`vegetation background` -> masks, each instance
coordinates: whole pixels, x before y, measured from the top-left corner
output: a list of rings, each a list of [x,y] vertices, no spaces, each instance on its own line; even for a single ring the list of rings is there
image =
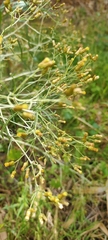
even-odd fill
[[[27,239],[28,240],[55,239],[73,240],[108,239],[108,234],[108,145],[108,50],[108,31],[107,27],[108,17],[108,1],[56,1],[11,1],[5,0],[0,7],[0,110],[0,207],[0,239],[17,240]]]

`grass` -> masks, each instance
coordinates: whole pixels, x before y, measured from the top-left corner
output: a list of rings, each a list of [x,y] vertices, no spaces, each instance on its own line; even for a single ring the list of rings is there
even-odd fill
[[[102,102],[103,101],[107,100],[107,93],[108,89],[107,87],[108,77],[107,73],[108,65],[108,53],[107,55],[108,47],[108,39],[107,35],[108,35],[106,23],[107,19],[107,13],[104,11],[100,11],[102,12],[96,12],[91,16],[93,17],[88,17],[86,14],[87,24],[85,23],[84,18],[83,16],[81,25],[79,21],[79,27],[80,35],[83,30],[85,27],[84,33],[82,36],[82,41],[84,45],[87,45],[88,44],[90,48],[90,51],[95,54],[98,54],[98,60],[95,65],[94,68],[95,73],[98,74],[99,72],[100,79],[99,77],[98,84],[93,83],[91,84],[91,88],[88,89],[88,94],[91,95],[91,101],[98,101],[100,98]]]
[[[1,79],[0,82],[1,87],[0,92],[0,158],[1,162],[0,169],[0,191],[1,209],[5,215],[0,226],[1,234],[5,233],[8,239],[15,240],[25,239],[29,240],[54,239],[74,240],[87,239],[104,239],[108,236],[107,223],[108,200],[107,191],[107,163],[106,159],[107,155],[107,105],[106,101],[107,93],[107,62],[106,45],[107,33],[104,16],[94,16],[96,25],[88,18],[85,26],[84,37],[81,32],[81,27],[79,24],[79,31],[76,31],[76,27],[64,18],[65,7],[62,6],[57,9],[53,5],[53,9],[48,1],[38,1],[37,6],[31,1],[25,2],[24,11],[20,10],[13,4],[10,9],[10,4],[5,3],[5,10],[1,9],[1,20],[2,26],[0,38],[1,49],[0,72]],[[99,55],[98,60],[94,61],[97,53]],[[101,40],[97,45],[96,42],[101,36]],[[99,25],[97,29],[97,21]],[[104,91],[100,91],[103,87]]]

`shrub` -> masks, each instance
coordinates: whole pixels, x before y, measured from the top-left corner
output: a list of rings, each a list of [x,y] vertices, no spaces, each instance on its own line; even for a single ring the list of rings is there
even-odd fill
[[[83,47],[74,26],[71,26],[71,35],[68,21],[64,16],[65,10],[64,5],[50,5],[50,1],[30,1],[10,3],[10,1],[4,1],[4,11],[2,8],[2,32],[0,36],[0,46],[1,56],[0,60],[1,68],[0,111],[1,145],[2,151],[6,151],[6,159],[3,164],[9,171],[3,170],[8,177],[6,180],[12,190],[11,191],[10,203],[5,204],[4,209],[8,211],[6,218],[6,223],[9,239],[20,239],[34,236],[36,240],[47,236],[51,237],[47,230],[51,227],[51,233],[56,240],[57,237],[58,212],[69,205],[68,187],[66,183],[67,179],[67,174],[71,175],[74,182],[74,176],[83,175],[83,170],[84,162],[90,159],[86,152],[90,151],[97,152],[98,148],[95,146],[95,142],[100,142],[101,135],[96,134],[89,137],[87,132],[83,132],[79,126],[79,122],[81,113],[85,108],[82,103],[89,83],[95,81],[99,77],[92,74],[91,62],[97,60],[97,55],[93,57],[89,51],[89,47]],[[73,130],[72,132],[67,128],[69,121],[73,122]],[[64,220],[66,218],[64,213]]]

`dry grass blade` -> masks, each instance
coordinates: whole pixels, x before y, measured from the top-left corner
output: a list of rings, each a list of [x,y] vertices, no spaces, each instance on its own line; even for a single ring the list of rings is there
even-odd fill
[[[5,213],[1,208],[0,210],[0,240],[6,240],[7,238],[7,234],[3,228],[3,224],[4,226],[3,221],[3,220]]]
[[[92,227],[88,230],[84,231],[81,235],[82,236],[89,233],[90,232],[96,230],[98,228],[100,228],[106,235],[107,237],[108,235],[108,231],[104,224],[100,222],[99,223],[95,223],[93,227]]]
[[[105,190],[105,186],[101,186],[87,187],[82,188],[78,186],[74,186],[76,187],[73,189],[74,194],[82,194],[80,193],[85,194],[102,194]]]

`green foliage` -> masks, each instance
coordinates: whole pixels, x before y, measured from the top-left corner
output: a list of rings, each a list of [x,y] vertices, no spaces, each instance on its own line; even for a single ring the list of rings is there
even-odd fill
[[[21,150],[15,148],[11,148],[13,149],[10,149],[7,155],[7,161],[14,161],[19,159],[19,157],[20,159],[22,155]]]
[[[85,37],[83,38],[83,42],[85,45],[88,44],[90,48],[91,52],[95,53],[93,54],[98,54],[98,60],[94,65],[94,70],[97,75],[99,74],[100,77],[98,81],[98,85],[97,83],[92,83],[90,88],[88,88],[88,92],[91,96],[91,101],[100,99],[102,100],[106,98],[107,100],[108,84],[108,53],[107,55],[108,49],[108,34],[106,22],[107,20],[106,12],[96,12],[98,13],[94,13],[94,14],[91,18],[87,17],[87,26],[85,23]]]

